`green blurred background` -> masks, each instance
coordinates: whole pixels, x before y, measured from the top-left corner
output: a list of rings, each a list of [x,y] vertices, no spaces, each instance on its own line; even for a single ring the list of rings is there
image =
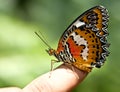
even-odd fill
[[[48,42],[52,47],[56,49],[57,47],[58,41],[63,32],[74,19],[86,10],[94,6],[98,5],[102,5],[106,7],[109,11],[110,18],[108,32],[109,30],[110,35],[109,35],[108,39],[111,44],[110,48],[109,49],[111,53],[106,62],[104,66],[100,69],[94,69],[82,83],[73,90],[73,92],[119,92],[120,90],[120,69],[119,71],[120,65],[120,60],[119,62],[120,56],[120,41],[120,31],[118,30],[120,27],[120,0],[0,0],[0,87],[17,86],[22,88],[29,83],[34,79],[40,75],[50,70],[50,61],[55,57],[50,57],[44,50],[48,48],[47,47],[34,33],[34,31],[41,31],[43,35],[44,35]]]

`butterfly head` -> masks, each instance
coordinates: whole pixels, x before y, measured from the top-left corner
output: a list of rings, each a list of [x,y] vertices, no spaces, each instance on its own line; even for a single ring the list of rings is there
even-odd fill
[[[51,55],[55,55],[55,50],[51,48],[50,47],[49,49],[45,51],[48,53],[51,57]]]

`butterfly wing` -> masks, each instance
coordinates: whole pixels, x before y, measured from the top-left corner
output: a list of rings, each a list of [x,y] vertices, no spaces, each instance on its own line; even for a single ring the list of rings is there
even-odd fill
[[[59,41],[58,47],[57,50],[57,58],[62,61],[65,62],[73,64],[76,67],[82,70],[89,71],[90,71],[92,67],[101,67],[103,64],[105,60],[106,56],[108,56],[109,53],[107,49],[109,45],[108,45],[106,37],[107,37],[108,33],[107,29],[108,17],[109,17],[108,14],[107,9],[102,6],[96,6],[88,10],[78,17],[65,31],[61,37]]]

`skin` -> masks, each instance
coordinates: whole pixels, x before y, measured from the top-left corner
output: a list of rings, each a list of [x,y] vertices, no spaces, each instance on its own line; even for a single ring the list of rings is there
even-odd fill
[[[88,73],[77,69],[77,68],[74,67],[69,65],[62,64],[62,65],[57,68],[54,70],[50,72],[44,74],[40,76],[34,80],[22,89],[17,87],[1,88],[0,87],[0,92],[68,92],[72,91],[73,87],[74,88],[83,81],[83,80],[88,74]]]

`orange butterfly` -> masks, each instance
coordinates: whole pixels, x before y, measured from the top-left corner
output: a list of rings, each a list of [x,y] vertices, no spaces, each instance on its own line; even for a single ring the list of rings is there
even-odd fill
[[[57,50],[52,49],[40,36],[35,32],[43,41],[46,45],[48,45],[49,49],[47,51],[49,54],[54,56],[57,58],[56,62],[58,62],[62,61],[62,62],[70,64],[81,70],[88,72],[90,72],[93,67],[95,67],[100,68],[104,63],[106,59],[106,56],[110,55],[107,49],[109,46],[109,42],[108,44],[106,37],[107,39],[108,33],[107,28],[107,24],[109,19],[108,12],[106,8],[102,6],[96,6],[88,10],[78,17],[64,32],[59,41]]]

